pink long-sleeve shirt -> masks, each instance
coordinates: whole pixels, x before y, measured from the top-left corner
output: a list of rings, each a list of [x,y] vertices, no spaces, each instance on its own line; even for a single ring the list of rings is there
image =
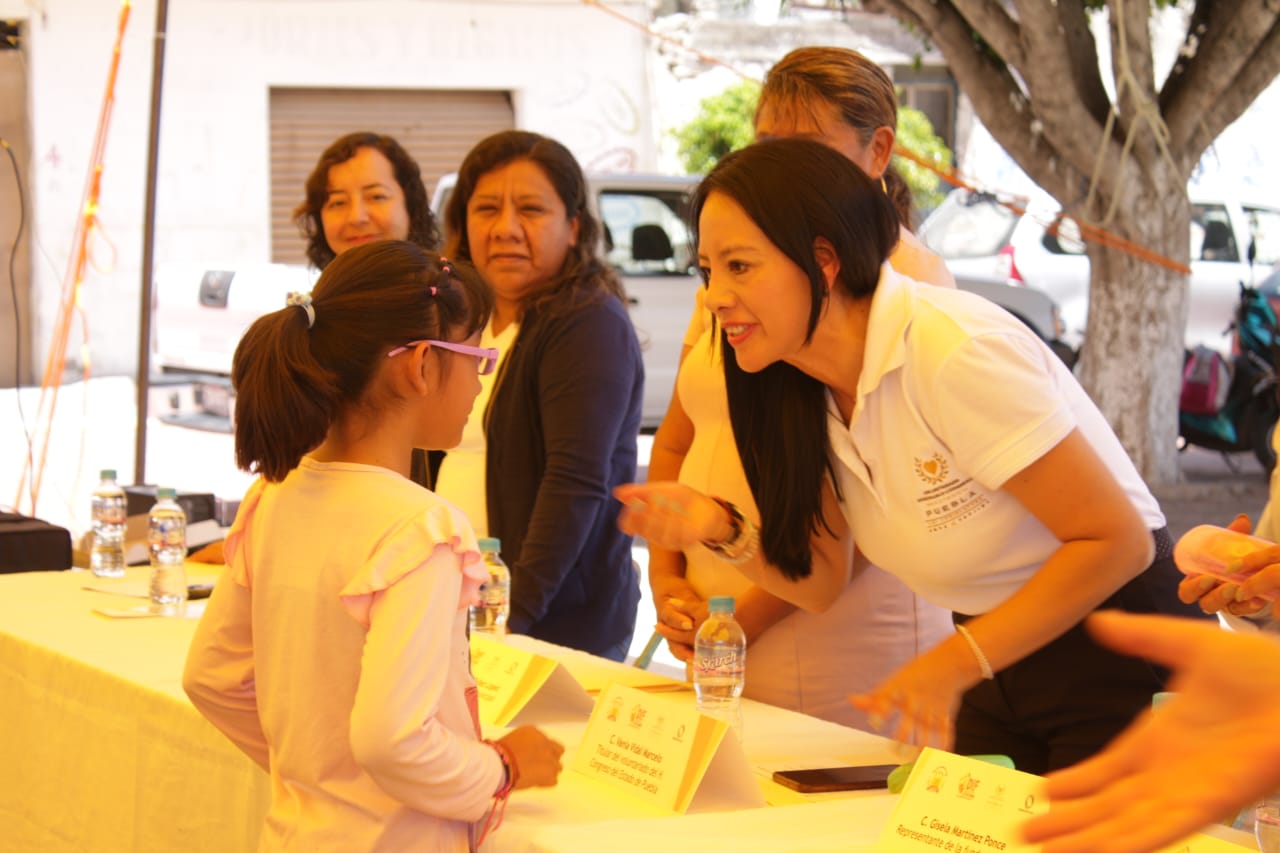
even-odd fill
[[[259,850],[455,851],[473,847],[474,822],[483,817],[504,777],[496,751],[480,741],[465,630],[467,605],[486,576],[469,523],[452,505],[387,469],[350,463],[321,463],[306,457],[281,484],[256,481],[247,494],[227,541],[228,569],[212,595],[189,652],[183,684],[196,708],[271,775],[272,797]]]

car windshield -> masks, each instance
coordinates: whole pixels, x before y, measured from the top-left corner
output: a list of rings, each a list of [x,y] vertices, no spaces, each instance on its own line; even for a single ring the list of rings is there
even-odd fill
[[[957,190],[933,213],[921,229],[919,237],[930,250],[944,258],[980,257],[994,255],[1006,244],[1017,222],[1018,215],[997,202],[988,194]]]

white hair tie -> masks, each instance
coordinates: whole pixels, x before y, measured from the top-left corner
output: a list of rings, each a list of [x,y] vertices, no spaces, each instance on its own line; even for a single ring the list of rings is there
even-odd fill
[[[312,305],[311,293],[307,292],[291,292],[287,294],[286,303],[289,306],[294,306],[301,307],[307,315],[308,321],[308,329],[313,328],[316,318],[315,311]]]

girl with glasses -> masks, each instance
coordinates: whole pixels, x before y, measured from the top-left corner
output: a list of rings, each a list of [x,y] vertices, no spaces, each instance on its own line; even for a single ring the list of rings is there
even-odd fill
[[[260,476],[247,492],[226,543],[227,571],[215,588],[190,649],[183,682],[192,704],[272,777],[272,799],[259,849],[470,850],[498,816],[511,789],[555,784],[563,748],[528,726],[492,744],[481,740],[466,631],[467,609],[487,575],[468,521],[454,506],[408,479],[412,448],[446,448],[457,442],[493,353],[474,346],[492,302],[468,266],[439,261],[412,243],[388,240],[353,247],[327,265],[312,294],[294,295],[287,306],[254,322],[234,356],[237,465]]]

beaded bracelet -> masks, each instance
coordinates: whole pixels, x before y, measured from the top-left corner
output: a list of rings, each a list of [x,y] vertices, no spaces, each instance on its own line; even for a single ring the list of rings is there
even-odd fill
[[[504,769],[504,782],[493,795],[494,803],[487,815],[476,842],[477,846],[484,841],[488,834],[498,829],[502,822],[509,796],[514,788],[519,777],[518,765],[509,749],[501,743],[485,739],[484,742],[496,751]]]
[[[711,496],[711,499],[721,506],[730,516],[731,535],[721,542],[709,542],[703,539],[701,544],[724,561],[733,564],[740,564],[750,559],[756,554],[759,544],[759,532],[755,524],[745,517],[735,505],[722,498]]]
[[[989,661],[981,649],[976,640],[968,629],[964,625],[958,624],[955,627],[957,632],[965,639],[972,651],[979,665],[982,676],[986,680],[990,680],[994,679],[994,672]]]

